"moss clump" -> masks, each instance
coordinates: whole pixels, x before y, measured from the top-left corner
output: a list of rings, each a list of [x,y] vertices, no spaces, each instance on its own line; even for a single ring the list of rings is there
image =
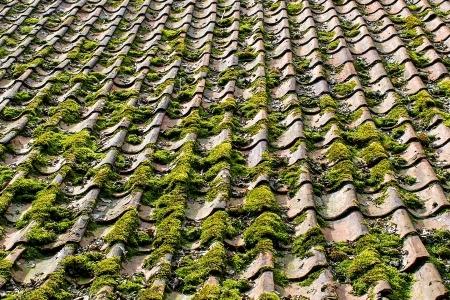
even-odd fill
[[[9,259],[1,258],[0,259],[0,282],[6,282],[11,276],[11,269],[13,265],[13,261],[12,263]],[[3,257],[3,252],[2,255]]]
[[[348,160],[352,158],[352,154],[348,147],[343,143],[341,142],[335,142],[327,149],[326,154],[327,159],[331,162],[337,162],[341,160]]]
[[[437,87],[439,88],[440,92],[444,94],[445,96],[450,97],[450,79],[443,79],[437,83]]]
[[[450,267],[449,263],[450,257],[450,231],[442,229],[439,229],[425,234],[422,238],[427,249],[430,255],[430,260],[437,268],[439,272],[442,277],[444,283],[448,289],[450,285]]]
[[[256,58],[258,54],[257,53],[256,51],[249,47],[246,48],[241,50],[236,53],[236,54],[240,61],[250,61]]]
[[[357,84],[356,81],[352,80],[344,83],[339,83],[334,86],[333,91],[336,94],[340,96],[347,96],[353,91]]]
[[[163,164],[167,164],[174,160],[175,155],[172,151],[164,150],[156,150],[153,154],[153,158],[154,158],[156,162]]]
[[[181,31],[170,29],[163,29],[162,32],[162,40],[165,41],[170,41],[174,39],[180,32]]]
[[[205,162],[211,165],[216,163],[221,160],[228,160],[231,158],[232,154],[232,146],[230,142],[225,142],[219,145],[218,145],[210,151],[207,157],[206,156]]]
[[[202,242],[202,244],[206,244],[212,241],[218,241],[222,242],[226,238],[230,238],[237,233],[233,226],[232,221],[228,215],[225,211],[217,211],[212,215],[202,222],[201,227],[201,234],[200,238]]]
[[[206,284],[193,296],[192,300],[204,300],[217,299],[238,300],[242,299],[243,292],[247,289],[248,285],[247,281],[241,280],[227,279],[220,285],[216,285]]]
[[[283,243],[287,242],[289,238],[288,230],[287,226],[280,216],[274,213],[270,212],[264,212],[256,218],[244,232],[243,234],[246,244],[250,246],[258,243],[258,241],[265,239],[269,239],[275,242],[275,241]]]
[[[292,249],[295,254],[301,258],[307,257],[312,249],[315,248],[316,250],[320,249],[324,249],[326,241],[321,231],[319,226],[311,228],[305,233],[295,238]]]
[[[43,284],[36,288],[19,296],[18,299],[30,300],[41,299],[39,300],[66,299],[73,299],[73,295],[69,292],[65,290],[68,286],[68,282],[65,280],[63,271],[56,271],[50,275],[50,276]]]
[[[418,93],[410,97],[413,102],[412,105],[412,111],[413,115],[418,116],[430,117],[429,116],[430,108],[431,108],[435,107],[437,103],[436,102],[433,98],[427,91],[423,90]]]
[[[370,170],[370,176],[366,181],[367,185],[377,186],[382,183],[383,183],[385,175],[389,173],[394,174],[393,172],[394,172],[392,164],[388,159],[383,159],[373,167]]]
[[[198,285],[202,283],[210,274],[220,274],[224,271],[226,264],[226,252],[224,246],[219,243],[214,243],[211,247],[204,255],[196,259],[188,257],[183,258],[180,267],[175,272],[181,280],[183,284],[182,291],[188,293],[196,290]]]
[[[29,91],[20,91],[17,93],[16,93],[12,99],[12,101],[20,103],[26,102],[32,99],[33,95],[28,92]]]
[[[307,71],[308,68],[310,64],[311,60],[306,58],[295,57],[294,60],[294,67],[297,73],[302,74]]]
[[[344,183],[353,181],[353,178],[356,173],[356,168],[351,161],[345,160],[337,163],[327,170],[323,175],[322,179],[324,183],[330,190],[334,190],[340,187]]]
[[[136,233],[140,223],[137,211],[133,209],[125,213],[114,225],[112,229],[104,238],[106,242],[111,243],[119,242],[130,243],[136,243],[135,238],[136,240]]]
[[[39,21],[39,19],[37,18],[30,17],[26,19],[22,22],[26,25],[34,25],[38,23]]]
[[[406,28],[409,29],[411,29],[417,26],[421,26],[422,25],[422,21],[414,15],[410,15],[404,19],[404,23]]]
[[[43,64],[44,60],[43,58],[35,58],[35,59],[25,64],[19,64],[19,63],[14,65],[12,70],[12,74],[14,78],[18,78],[21,75],[28,69],[35,68]]]
[[[2,164],[0,164],[0,188],[1,188],[10,180],[11,180],[14,174],[14,170],[12,170],[9,166]]]
[[[318,31],[318,38],[321,43],[330,43],[335,35],[336,34],[332,31]]]
[[[277,1],[276,1],[272,3],[269,8],[272,12],[273,11],[279,8],[281,4],[281,2]]]
[[[59,106],[58,107],[58,114],[61,115],[61,120],[66,123],[71,124],[72,124],[78,121],[81,115],[80,105],[76,102],[70,99],[65,101]]]
[[[319,98],[319,107],[322,109],[329,108],[327,107],[336,109],[338,108],[338,104],[336,100],[331,97],[331,96],[327,94],[328,95],[324,95]]]
[[[340,44],[340,40],[338,39],[335,40],[327,44],[326,49],[331,51],[336,49],[339,45]]]
[[[303,7],[303,4],[300,2],[289,2],[287,6],[287,11],[289,15],[294,15],[299,13]]]
[[[425,67],[430,61],[428,57],[427,57],[422,53],[418,52],[414,50],[408,50],[408,53],[410,57],[416,66],[420,68],[423,67]]]
[[[365,123],[359,126],[355,129],[354,130],[347,133],[346,132],[346,137],[349,141],[350,142],[358,145],[362,145],[372,140],[380,138],[380,134],[373,123],[371,122],[365,122]]]
[[[274,87],[279,85],[280,84],[281,76],[281,72],[277,69],[273,68],[269,68],[271,69],[266,70],[266,83],[268,88],[274,88]]]
[[[28,178],[19,178],[12,184],[8,186],[4,192],[0,196],[0,212],[5,212],[12,200],[19,202],[23,202],[28,203],[35,199],[37,193],[44,188],[44,183],[38,179]]]
[[[364,161],[366,164],[370,165],[382,159],[387,158],[388,158],[388,154],[381,144],[379,142],[373,141],[375,142],[372,142],[366,147],[359,152],[360,156]]]
[[[141,300],[163,300],[164,298],[164,290],[162,289],[158,286],[150,286],[150,287],[143,289],[140,290],[138,294],[138,299]]]
[[[68,256],[62,261],[62,265],[64,269],[66,275],[73,277],[77,277],[88,278],[94,276],[94,272],[97,262],[102,258],[102,254],[97,252],[88,252],[81,254]]]
[[[236,81],[238,77],[242,72],[242,71],[236,68],[231,68],[223,71],[219,74],[218,81],[217,81],[220,86],[224,86],[230,81]]]
[[[269,187],[264,185],[265,186],[259,186],[249,191],[244,201],[243,208],[245,212],[253,213],[257,213],[261,212],[265,210],[279,211],[280,207],[278,202],[275,196],[272,192]]]
[[[391,299],[408,299],[409,292],[411,284],[411,275],[400,271],[392,266],[395,261],[400,266],[402,243],[400,237],[394,234],[389,234],[375,231],[362,237],[355,242],[351,243],[342,243],[334,245],[328,249],[328,254],[333,263],[337,263],[336,270],[336,277],[344,282],[351,283],[355,294],[359,296],[364,294],[380,280],[386,280],[391,285],[392,289]]]
[[[240,105],[240,108],[243,114],[248,118],[252,117],[262,108],[266,108],[268,105],[268,96],[266,92],[265,91],[261,91],[254,94],[247,100]]]
[[[384,117],[382,118],[378,118],[375,120],[376,124],[383,127],[392,126],[396,125],[399,121],[400,118],[407,118],[408,116],[408,112],[405,106],[401,105],[399,105],[390,110],[388,114]]]
[[[97,292],[104,286],[110,286],[114,288],[118,285],[119,274],[121,267],[120,257],[112,257],[101,260],[95,264],[94,270],[94,274],[95,278],[90,287],[90,294],[93,295]]]
[[[409,208],[412,209],[420,209],[424,207],[424,204],[422,200],[415,194],[411,192],[404,190],[400,190],[399,193],[403,203]]]

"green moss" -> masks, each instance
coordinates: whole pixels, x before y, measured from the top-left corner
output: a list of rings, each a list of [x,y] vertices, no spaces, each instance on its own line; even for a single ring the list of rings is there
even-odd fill
[[[160,290],[162,289],[158,286],[150,286],[150,287],[143,289],[140,290],[138,294],[138,299],[141,300],[163,300],[164,298],[164,290]]]
[[[56,188],[51,188],[37,192],[36,199],[32,202],[31,208],[26,212],[25,217],[27,219],[32,219],[38,221],[48,221],[51,219],[51,215],[57,214],[55,205],[62,196]]]
[[[331,97],[331,96],[327,94],[325,95],[324,95],[319,98],[319,107],[322,109],[324,109],[328,107],[336,109],[338,108],[338,104],[336,100]]]
[[[274,88],[274,87],[279,85],[280,83],[281,77],[281,73],[278,69],[272,68],[270,68],[266,70],[266,83],[268,88]]]
[[[96,264],[101,258],[103,254],[96,252],[88,252],[81,254],[68,256],[62,261],[62,265],[64,269],[66,275],[73,277],[77,277],[88,278],[94,276],[94,271]]]
[[[15,102],[21,103],[29,101],[34,96],[27,91],[24,90],[17,92],[12,99]]]
[[[225,142],[219,145],[218,145],[211,150],[205,160],[205,162],[211,165],[216,163],[220,160],[228,160],[231,158],[232,154],[232,146],[230,142]]]
[[[272,192],[268,186],[264,185],[263,186],[259,186],[249,191],[244,201],[243,208],[244,212],[254,213],[258,213],[267,210],[275,211],[279,211],[280,207],[278,202],[275,196]]]
[[[241,35],[245,35],[252,32],[253,24],[251,23],[241,22],[241,24],[239,26],[239,34]]]
[[[26,26],[20,26],[19,29],[20,34],[25,35],[29,34],[33,29],[33,27],[32,26],[28,26],[24,25]]]
[[[68,99],[60,104],[58,107],[52,108],[50,110],[50,114],[54,114],[52,118],[58,119],[56,120],[59,121],[59,117],[64,123],[68,124],[72,124],[78,122],[80,118],[81,114],[81,106],[75,101],[71,99]]]
[[[375,141],[373,142],[372,142],[366,147],[360,151],[359,156],[364,160],[366,164],[370,165],[382,159],[387,158],[388,158],[388,154],[381,144],[379,142]]]
[[[424,235],[422,239],[431,257],[430,258],[431,262],[436,266],[441,276],[443,277],[444,283],[448,289],[450,277],[450,267],[448,263],[450,256],[450,231],[442,229],[438,229],[430,232]]]
[[[228,215],[225,211],[217,211],[202,222],[201,227],[201,234],[200,238],[202,242],[202,244],[206,244],[212,241],[222,241],[226,238],[230,238],[237,233],[234,228],[231,220]]]
[[[17,42],[14,38],[8,37],[6,37],[4,41],[5,41],[5,45],[8,47],[15,47],[17,46]]]
[[[406,206],[407,207],[411,209],[420,209],[424,207],[424,204],[422,200],[415,194],[411,192],[404,190],[399,190],[399,194],[402,200],[402,201]]]
[[[242,280],[227,279],[223,281],[222,285],[216,285],[206,284],[194,295],[192,299],[196,300],[209,299],[217,299],[238,300],[242,299],[243,292],[247,289],[248,285],[246,281]]]
[[[11,277],[11,269],[13,265],[13,262],[8,259],[2,258],[0,260],[0,281],[5,282]]]
[[[247,118],[253,117],[261,108],[264,108],[268,106],[268,96],[266,92],[265,91],[261,91],[254,94],[247,100],[240,105],[241,110]]]
[[[424,38],[422,37],[418,37],[413,39],[408,43],[408,47],[414,49],[415,49],[423,44],[424,40]]]
[[[5,184],[11,180],[14,174],[14,170],[9,167],[9,166],[4,164],[0,164],[0,188],[4,186]]]
[[[408,50],[408,53],[411,59],[417,67],[421,68],[426,66],[430,61],[428,57],[427,57],[422,53],[418,52],[414,50]]]
[[[329,189],[334,190],[340,187],[344,183],[353,181],[353,177],[356,172],[356,168],[351,161],[345,160],[337,163],[327,170],[324,174],[322,178],[323,182]]]
[[[340,42],[340,41],[341,40],[337,39],[333,41],[328,43],[326,47],[328,51],[329,50],[331,51],[334,50],[339,46]]]
[[[425,116],[428,110],[436,105],[436,102],[428,92],[424,90],[423,90],[418,93],[410,97],[413,102],[412,111],[413,115]]]
[[[28,18],[27,18],[22,22],[26,25],[34,25],[38,23],[39,21],[39,19],[37,18],[30,17]]]
[[[272,12],[273,11],[279,8],[281,4],[281,2],[277,1],[276,1],[272,3],[269,8]]]
[[[318,31],[318,38],[321,43],[330,43],[333,39],[335,35],[336,34],[332,31]]]
[[[304,287],[309,286],[317,279],[318,279],[321,274],[324,271],[321,269],[313,272],[310,272],[305,279],[302,280],[298,283],[299,285]]]
[[[439,88],[440,92],[444,94],[445,96],[450,97],[450,79],[447,78],[442,80],[437,83],[437,87]]]
[[[368,185],[371,185],[376,186],[382,183],[386,174],[390,173],[393,175],[394,172],[393,167],[391,163],[388,159],[383,159],[370,169],[370,176],[366,181]]]
[[[352,155],[351,152],[345,144],[341,142],[335,142],[327,149],[326,154],[327,159],[331,162],[337,162],[341,160],[347,160],[351,159]]]
[[[293,15],[297,14],[302,10],[303,6],[304,5],[300,2],[289,2],[287,6],[287,11],[289,15]]]
[[[289,238],[288,229],[286,223],[277,214],[270,212],[264,212],[256,218],[247,228],[244,232],[243,235],[246,245],[252,246],[258,243],[258,241],[265,239],[269,239],[275,242],[277,241],[282,243],[286,243]]]
[[[14,197],[14,201],[21,202],[30,202],[35,199],[37,193],[44,188],[44,184],[41,180],[32,178],[19,178],[13,183],[7,187],[7,191],[0,196],[1,210],[6,209],[9,204],[9,201]]]
[[[329,253],[332,260],[337,260],[336,273],[337,278],[342,281],[351,283],[355,294],[359,296],[368,292],[371,287],[381,280],[386,280],[391,285],[392,289],[391,299],[408,299],[409,292],[412,280],[410,275],[399,270],[392,266],[394,262],[400,263],[402,255],[401,251],[402,245],[400,237],[394,234],[390,234],[378,232],[373,232],[363,236],[354,243],[344,243],[335,245],[331,248]]]
[[[126,138],[127,143],[129,143],[133,145],[137,145],[141,143],[142,141],[142,137],[136,134],[131,134],[127,135],[127,140]]]
[[[220,86],[224,86],[230,81],[236,81],[238,77],[243,71],[240,70],[236,68],[230,68],[221,72],[219,75],[217,82]]]
[[[95,276],[110,275],[114,275],[118,274],[121,268],[120,261],[121,260],[117,257],[111,257],[98,261],[95,265],[93,270]]]
[[[1,112],[3,119],[10,121],[8,120],[12,120],[18,118],[22,113],[24,111],[23,108],[19,107],[10,106],[6,106]]]
[[[236,55],[239,59],[241,61],[250,61],[256,58],[258,54],[256,54],[258,53],[251,48],[252,47],[248,47],[246,48],[241,50],[236,53]]]
[[[16,78],[18,77],[28,69],[35,68],[40,65],[44,62],[44,59],[42,58],[36,58],[31,61],[27,63],[20,64],[18,63],[13,66],[12,73],[13,77]]]
[[[294,60],[294,66],[297,73],[302,74],[307,71],[311,61],[310,59],[306,58],[295,57]]]
[[[153,153],[153,157],[155,161],[159,163],[166,164],[170,163],[174,158],[175,156],[173,152],[174,151],[162,150],[158,150]]]
[[[33,289],[30,291],[25,293],[19,297],[19,299],[28,300],[51,300],[56,299],[61,300],[68,299],[66,300],[73,299],[73,295],[65,289],[68,287],[68,284],[64,277],[64,273],[61,271],[54,271],[50,276],[43,284],[38,287]]]
[[[346,133],[346,137],[349,141],[349,142],[360,145],[366,144],[368,142],[372,140],[378,139],[380,138],[380,134],[375,126],[372,122],[365,122],[365,123],[359,126],[355,129],[351,131]]]
[[[105,236],[104,240],[109,243],[121,242],[128,243],[135,243],[136,236],[136,232],[138,228],[140,223],[137,211],[133,209],[126,212],[114,225],[111,231]]]
[[[417,26],[421,26],[422,25],[422,21],[414,15],[410,15],[404,19],[404,23],[406,28],[409,29],[411,29]]]
[[[347,96],[353,91],[357,84],[356,81],[352,80],[350,81],[336,84],[333,89],[333,92],[340,96]]]
[[[9,51],[4,47],[0,46],[0,59],[2,59],[6,57],[9,53]]]
[[[209,300],[220,299],[220,286],[215,284],[205,284],[201,289],[196,292],[192,298],[194,300]]]
[[[219,243],[214,243],[211,247],[204,255],[196,259],[195,260],[189,257],[185,257],[182,259],[181,266],[175,271],[176,275],[180,278],[183,284],[182,291],[188,293],[195,291],[198,285],[204,282],[207,277],[212,274],[221,274],[225,270],[226,262],[226,252],[224,246]]]
[[[325,245],[326,241],[321,231],[319,226],[311,228],[305,233],[295,238],[292,249],[293,253],[294,253],[301,258],[304,258],[310,255],[310,251],[314,248],[317,250],[319,249],[323,249]]]

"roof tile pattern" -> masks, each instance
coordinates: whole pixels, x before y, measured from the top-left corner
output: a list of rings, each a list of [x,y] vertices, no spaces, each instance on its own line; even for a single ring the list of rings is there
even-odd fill
[[[0,212],[1,218],[0,295],[7,299],[375,299],[447,299],[450,285],[450,195],[450,3],[445,0],[218,0],[6,0],[0,0]]]

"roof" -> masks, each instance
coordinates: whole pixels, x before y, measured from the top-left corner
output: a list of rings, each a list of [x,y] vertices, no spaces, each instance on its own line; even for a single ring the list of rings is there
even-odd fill
[[[309,1],[201,0],[0,0],[0,226],[0,294],[8,299],[177,299],[335,299],[362,299],[387,297],[391,299],[447,299],[450,282],[450,217],[449,213],[450,119],[450,2],[443,0],[313,0]]]

